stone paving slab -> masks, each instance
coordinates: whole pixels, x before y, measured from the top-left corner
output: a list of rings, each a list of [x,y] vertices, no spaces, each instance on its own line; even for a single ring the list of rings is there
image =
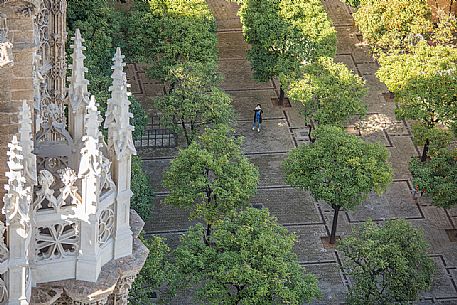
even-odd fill
[[[221,88],[228,91],[236,90],[237,91],[249,89],[269,89],[273,88],[271,82],[267,82],[261,83],[255,81],[252,76],[252,72],[250,64],[247,60],[224,60],[219,62],[219,68],[220,72],[224,75],[224,80],[221,85]]]
[[[358,70],[361,75],[375,75],[375,74],[379,67],[377,64],[378,63],[371,62],[369,63],[361,63],[357,64],[357,68]]]
[[[409,170],[409,166],[410,156],[417,156],[417,152],[410,138],[408,137],[391,137],[390,139],[393,145],[393,147],[388,148],[390,155],[390,161],[394,170],[394,179],[411,179],[411,174]]]
[[[311,262],[315,263],[320,262],[336,262],[336,257],[334,251],[332,250],[325,249],[321,241],[321,237],[326,237],[327,233],[323,225],[308,225],[306,226],[300,226],[288,227],[289,231],[295,234],[297,238],[297,241],[295,247],[295,252],[297,253],[299,261],[303,263]]]
[[[387,147],[391,147],[392,146],[388,139],[387,138],[386,134],[383,130],[379,131],[364,132],[364,130],[361,130],[362,138],[366,141],[372,143],[380,143]]]
[[[189,216],[189,212],[184,209],[169,205],[163,203],[164,196],[155,196],[153,204],[153,208],[151,218],[155,221],[149,221],[145,224],[144,231],[150,233],[164,232],[180,230],[186,230],[193,222],[188,220]]]
[[[260,176],[259,182],[259,186],[262,187],[278,185],[284,185],[286,184],[281,166],[282,162],[286,158],[287,154],[274,154],[270,155],[250,155],[248,156],[251,162],[258,168]]]
[[[238,32],[218,32],[217,35],[218,39],[218,43],[219,57],[221,60],[232,59],[245,59],[247,50],[248,50],[249,46],[245,41],[242,35]]]
[[[147,173],[151,173],[150,177],[151,183],[152,189],[153,187],[154,192],[165,192],[166,190],[165,188],[162,184],[163,175],[170,165],[170,160],[168,159],[157,159],[153,160],[143,160],[143,168]]]
[[[347,288],[342,282],[342,275],[340,270],[340,266],[336,263],[326,263],[324,264],[318,264],[304,265],[307,271],[314,274],[319,281],[319,287],[322,293],[322,298],[319,300],[310,304],[317,305],[337,305],[341,304],[344,300],[347,292]]]
[[[454,298],[449,300],[443,301],[439,301],[439,300],[433,304],[444,305],[456,305],[457,303],[457,298]]]
[[[448,211],[451,216],[456,217],[457,217],[457,207],[451,207],[453,208],[449,208]]]
[[[352,52],[352,56],[356,64],[365,63],[370,63],[375,62],[375,61],[372,56],[369,47],[360,43],[359,44],[355,46]]]
[[[253,204],[261,204],[271,212],[271,214],[278,218],[279,223],[287,225],[304,224],[317,224],[322,222],[319,212],[315,206],[313,198],[306,192],[292,188],[282,188],[278,189],[259,189],[256,195],[252,198],[251,203]]]
[[[389,91],[385,85],[386,84],[381,83],[375,75],[365,74],[367,75],[362,75],[363,79],[365,80],[368,87],[371,92],[385,93]]]
[[[232,29],[241,29],[241,24],[240,20],[236,15],[238,11],[239,7],[236,3],[234,3],[227,1],[208,1],[208,4],[216,20],[218,29],[219,31],[223,30]]]
[[[355,23],[354,22],[350,14],[349,13],[348,7],[338,0],[324,0],[323,3],[326,8],[327,12],[329,16],[333,22],[334,26],[338,27],[339,26],[351,26]]]
[[[430,216],[427,210],[427,207],[423,207],[420,209],[424,212],[425,219],[417,220],[410,220],[411,224],[416,227],[423,231],[426,238],[430,246],[429,254],[435,255],[439,255],[443,256],[447,266],[452,267],[457,267],[457,256],[454,254],[457,253],[457,243],[451,243],[447,234],[445,231],[445,227],[449,228],[449,224],[444,217],[440,219],[431,220],[426,218]],[[437,222],[441,220],[441,227]]]
[[[335,62],[344,64],[351,70],[356,74],[358,74],[358,70],[354,62],[353,58],[351,54],[337,54],[335,58]]]
[[[366,202],[360,206],[353,212],[348,212],[349,217],[351,222],[359,222],[371,218],[374,220],[384,220],[402,218],[422,218],[421,212],[410,195],[411,192],[406,181],[394,181],[383,195],[379,196],[375,194],[371,194]]]
[[[261,104],[263,111],[263,119],[278,118],[285,118],[284,114],[281,108],[273,106],[271,99],[275,97],[274,91],[270,89],[260,91],[236,92],[237,91],[229,93],[232,97],[232,104],[236,112],[237,116],[239,120],[253,120],[254,113],[254,109],[257,104]]]
[[[293,142],[287,123],[285,119],[280,119],[276,120],[263,120],[261,133],[252,130],[252,122],[237,122],[236,130],[238,134],[243,136],[245,140],[242,145],[242,149],[244,153],[258,153],[281,152],[288,151],[294,148]]]
[[[356,32],[357,32],[355,27],[338,27],[336,28],[337,38],[337,54],[340,55],[349,55],[353,52],[354,45],[358,44],[359,42],[356,36]]]
[[[287,108],[285,109],[290,127],[293,128],[304,128],[308,126],[305,124],[305,120],[302,114],[302,109],[305,107],[300,103],[292,102],[292,108]]]
[[[411,133],[405,121],[392,121],[390,125],[386,128],[386,133],[390,136],[410,136],[411,138]]]
[[[376,91],[372,91],[370,90],[366,96],[363,99],[367,106],[367,112],[370,113],[375,113],[382,114],[387,117],[392,118],[396,117],[395,116],[394,112],[395,106],[395,104],[386,102],[381,92]]]
[[[179,151],[175,148],[158,148],[160,149],[152,148],[148,148],[146,149],[137,149],[137,153],[141,156],[142,159],[146,159],[165,158],[172,158],[177,156]]]

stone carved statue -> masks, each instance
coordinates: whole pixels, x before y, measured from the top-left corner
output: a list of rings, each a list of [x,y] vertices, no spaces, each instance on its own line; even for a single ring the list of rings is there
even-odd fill
[[[8,154],[9,158],[8,163],[9,171],[5,174],[8,178],[8,182],[5,186],[6,193],[3,199],[4,204],[3,211],[6,217],[6,223],[8,226],[11,222],[18,221],[27,228],[30,224],[29,209],[29,205],[31,201],[31,187],[25,185],[26,180],[23,174],[24,169],[23,162],[22,148],[20,146],[16,136],[13,136],[12,142],[8,144],[9,149]]]
[[[76,174],[74,170],[70,168],[64,168],[66,169],[59,170],[58,173],[63,186],[59,189],[60,193],[57,198],[54,194],[55,192],[53,186],[55,179],[51,172],[47,170],[41,170],[38,179],[38,183],[41,187],[36,193],[36,198],[34,204],[34,211],[43,208],[42,203],[47,199],[47,205],[57,210],[66,205],[66,201],[68,197],[72,198],[71,204],[81,204],[81,197],[78,193],[78,188],[74,185],[78,179]]]
[[[13,57],[12,50],[13,46],[11,42],[8,41],[8,36],[7,19],[5,15],[1,13],[0,14],[0,68],[3,68],[2,67],[13,63]]]
[[[116,186],[111,176],[111,162],[109,159],[102,155],[101,159],[102,161],[101,166],[100,187],[101,190],[107,190],[112,189]]]
[[[72,204],[81,204],[81,197],[78,193],[78,188],[74,185],[78,179],[77,175],[73,169],[69,168],[63,169],[58,171],[60,177],[63,184],[63,187],[59,189],[60,194],[57,200],[61,205],[64,205],[66,200],[70,196],[72,199]]]
[[[100,133],[98,127],[101,122],[99,120],[99,115],[96,104],[94,95],[90,100],[89,104],[86,108],[87,112],[85,115],[85,123],[86,135],[82,138],[84,145],[81,151],[81,157],[78,175],[81,177],[89,174],[90,173],[100,177],[101,171],[101,155],[99,139],[100,137]]]
[[[33,61],[33,75],[34,97],[34,107],[36,115],[36,127],[39,131],[42,121],[41,120],[41,96],[43,91],[46,86],[46,80],[45,76],[52,68],[52,64],[48,63],[41,65],[42,58],[39,54],[35,53]]]

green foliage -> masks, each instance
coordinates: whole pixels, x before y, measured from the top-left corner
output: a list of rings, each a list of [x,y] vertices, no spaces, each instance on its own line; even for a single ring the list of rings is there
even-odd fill
[[[390,91],[395,93],[395,101],[398,105],[396,113],[399,118],[416,120],[429,129],[440,124],[450,127],[457,119],[457,49],[449,46],[430,46],[425,42],[420,42],[408,54],[398,54],[387,56],[381,56],[379,60],[381,67],[377,73],[378,78],[385,83]]]
[[[148,123],[148,116],[145,110],[141,104],[135,97],[131,96],[130,95],[129,99],[131,103],[130,108],[130,112],[131,112],[133,116],[130,121],[131,125],[135,127],[135,128],[132,134],[134,140],[141,138],[141,137],[144,132],[145,127]]]
[[[86,77],[89,81],[88,91],[95,96],[99,105],[99,109],[103,117],[106,110],[106,103],[109,97],[109,88],[112,84],[111,73],[112,59],[116,47],[125,47],[125,40],[123,36],[123,27],[125,20],[123,13],[115,10],[110,0],[70,0],[68,3],[67,24],[70,37],[74,35],[74,31],[78,28],[80,29],[82,36],[85,40],[84,45],[86,48],[85,57],[85,65],[87,69]],[[132,104],[130,110],[133,115],[131,123],[135,128],[133,135],[135,139],[141,134],[147,122],[146,114],[139,103],[135,98],[131,97],[130,100]],[[67,49],[67,55],[72,54],[71,49]]]
[[[123,47],[122,42],[124,41],[121,36],[122,20],[122,13],[116,11],[112,5],[111,1],[105,0],[69,0],[68,5],[67,24],[70,38],[74,35],[74,31],[78,28],[80,29],[82,36],[85,40],[84,45],[86,48],[85,57],[85,65],[88,70],[86,77],[89,81],[89,91],[97,97],[99,93],[107,92],[112,80],[110,77],[111,73],[112,59],[117,46]],[[71,54],[71,50],[67,49],[67,54]]]
[[[316,278],[310,274],[305,274],[303,269],[298,263],[296,255],[293,250],[295,236],[289,233],[287,229],[277,223],[276,219],[270,216],[267,210],[258,210],[249,208],[239,213],[234,213],[214,224],[213,232],[209,240],[205,244],[204,229],[200,224],[192,227],[187,234],[183,236],[175,254],[180,286],[198,285],[198,296],[204,303],[224,305],[241,304],[261,305],[274,304],[301,304],[305,301],[309,301],[319,295]]]
[[[381,194],[392,180],[392,170],[388,163],[388,150],[379,143],[367,143],[355,136],[347,134],[343,129],[331,126],[321,126],[315,132],[316,142],[310,145],[302,145],[290,152],[284,164],[287,182],[294,186],[301,187],[310,192],[316,200],[323,200],[333,206],[339,206],[346,209],[352,209],[363,202],[371,191]]]
[[[252,47],[247,54],[254,70],[254,77],[260,81],[265,81],[274,76],[286,75],[291,77],[298,72],[303,62],[310,62],[321,56],[334,57],[336,50],[336,38],[335,31],[320,1],[316,0],[245,0],[242,4],[239,13],[243,27],[243,32],[246,40]]]
[[[216,87],[219,80],[219,74],[215,71],[214,67],[205,63],[188,62],[182,65],[178,65],[171,69],[166,80],[172,85],[173,89],[169,94],[156,99],[156,107],[161,112],[163,121],[168,127],[173,129],[178,132],[184,133],[188,146],[192,142],[196,135],[200,133],[203,127],[208,126],[212,126],[219,123],[228,123],[233,116],[233,110],[231,106],[231,98],[223,91]]]
[[[214,19],[205,0],[189,0],[185,1],[167,0],[150,0],[148,1],[136,1],[129,16],[127,32],[128,42],[128,55],[133,60],[149,64],[148,74],[151,78],[163,80],[172,67],[189,61],[194,62],[200,62],[209,64],[217,62],[217,39],[215,34],[216,26]]]
[[[353,15],[356,23],[362,33],[364,38],[377,52],[381,51],[398,50],[408,48],[411,43],[413,43],[422,37],[426,37],[428,33],[432,31],[433,27],[431,20],[431,12],[426,0],[361,0],[357,12]]]
[[[446,148],[450,145],[454,137],[451,131],[443,128],[435,127],[430,128],[421,124],[417,123],[413,123],[412,126],[413,142],[418,146],[422,146],[426,144],[425,142],[427,138],[429,141],[429,156],[434,157],[441,149]]]
[[[367,91],[364,85],[363,79],[353,73],[348,69],[346,65],[334,62],[332,58],[322,57],[317,62],[304,67],[303,76],[299,79],[292,82],[289,86],[288,95],[291,100],[303,103],[304,107],[304,116],[309,125],[312,121],[324,125],[329,124],[343,126],[351,116],[358,114],[363,116],[366,112],[366,106],[362,100]]]
[[[254,165],[241,153],[240,140],[235,139],[228,134],[233,131],[222,124],[213,129],[209,129],[186,149],[181,150],[177,158],[173,160],[170,167],[165,174],[163,182],[170,193],[165,199],[166,203],[184,207],[189,207],[193,208],[192,217],[201,217],[209,224],[222,217],[228,212],[238,208],[248,206],[250,197],[255,193],[258,181],[258,172]]]
[[[142,239],[143,244],[149,249],[149,254],[144,266],[136,278],[129,292],[129,304],[134,305],[138,305],[151,304],[151,297],[154,291],[155,291],[165,283],[167,283],[173,276],[173,267],[168,260],[168,256],[170,252],[170,248],[165,243],[161,237],[153,237],[146,239]]]
[[[148,220],[151,214],[151,210],[153,201],[153,191],[151,188],[151,184],[148,176],[143,170],[142,166],[142,162],[140,158],[136,156],[132,156],[131,166],[132,176],[131,185],[131,189],[133,193],[131,200],[131,208],[135,210],[145,222]]]
[[[434,267],[434,263],[427,255],[428,246],[422,233],[413,227],[405,220],[390,220],[382,228],[370,221],[366,223],[352,235],[342,240],[338,248],[344,252],[346,273],[348,272],[354,283],[350,289],[347,301],[349,305],[368,305],[407,304],[418,299],[418,294],[430,288]]]
[[[410,163],[410,169],[413,176],[413,184],[416,188],[417,191],[423,192],[432,199],[434,205],[446,208],[449,208],[457,204],[457,197],[454,195],[457,194],[457,151],[448,149],[441,149],[434,157],[422,163],[418,158],[413,158]]]

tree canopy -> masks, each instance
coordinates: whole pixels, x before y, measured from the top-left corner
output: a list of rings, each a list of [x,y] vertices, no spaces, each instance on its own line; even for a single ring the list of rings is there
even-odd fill
[[[360,138],[348,134],[340,128],[332,126],[322,126],[315,130],[315,142],[309,145],[302,145],[290,152],[283,165],[287,181],[290,185],[303,188],[311,193],[315,200],[322,200],[331,205],[335,212],[330,239],[331,243],[335,243],[335,237],[338,213],[341,208],[351,210],[366,200],[370,192],[374,191],[378,194],[383,193],[392,180],[392,170],[388,162],[388,150],[379,143],[366,143]]]
[[[214,126],[219,123],[229,123],[233,117],[233,110],[231,104],[231,98],[222,90],[217,87],[219,75],[211,65],[195,62],[188,62],[184,64],[177,65],[169,71],[166,81],[171,84],[173,88],[169,94],[159,97],[155,99],[156,105],[162,116],[161,119],[168,127],[184,134],[188,145],[192,142],[196,135],[200,133],[204,127]]]
[[[390,55],[384,55],[379,58],[381,66],[377,73],[378,78],[385,83],[389,90],[395,94],[395,101],[398,106],[395,112],[399,118],[415,120],[420,124],[430,129],[440,125],[451,127],[457,120],[457,49],[449,46],[431,46],[423,41],[411,48],[411,53],[402,53]],[[426,138],[422,140],[425,144],[422,160],[426,161],[428,146],[431,139]],[[426,133],[415,134],[416,137],[426,135]]]
[[[240,145],[241,141],[230,136],[232,129],[220,124],[217,128],[209,129],[188,147],[180,151],[179,155],[172,162],[164,177],[163,183],[170,192],[165,201],[166,203],[184,207],[192,207],[192,217],[201,218],[209,224],[222,217],[228,212],[248,205],[250,197],[255,193],[258,181],[258,172],[254,165],[241,153]]]
[[[293,304],[298,305],[316,298],[319,294],[316,278],[310,274],[305,274],[303,268],[299,265],[293,249],[295,241],[295,236],[289,233],[287,229],[277,223],[275,218],[270,216],[267,210],[260,210],[249,208],[239,213],[233,213],[215,223],[208,243],[204,242],[204,227],[200,225],[193,226],[181,239],[181,243],[175,251],[175,260],[180,280],[178,286],[198,285],[197,295],[204,303],[225,305],[240,304],[262,305],[271,304]]]
[[[128,300],[130,305],[138,305],[151,304],[152,294],[162,285],[171,281],[174,277],[174,269],[168,257],[171,250],[161,237],[152,237],[147,239],[142,239],[143,244],[148,248],[149,254],[144,266],[143,267],[133,283],[132,287],[129,292],[129,296]]]
[[[243,0],[239,13],[243,28],[243,32],[246,42],[250,44],[252,48],[247,52],[254,71],[254,77],[260,81],[266,81],[273,77],[285,76],[292,79],[299,71],[302,64],[311,62],[321,56],[334,57],[336,50],[336,36],[335,31],[320,1],[316,0]],[[282,86],[281,87],[281,95],[283,95]]]
[[[433,204],[440,207],[449,208],[457,204],[457,198],[455,194],[457,194],[457,151],[445,148],[440,150],[439,150],[435,156],[429,160],[422,162],[415,158],[412,159],[410,163],[410,169],[413,176],[413,185],[416,189],[432,199]]]
[[[358,10],[353,15],[355,21],[365,40],[374,48],[375,52],[388,52],[392,50],[406,49],[416,41],[424,38],[432,31],[433,27],[431,20],[431,11],[426,0],[361,0]]]
[[[106,109],[106,102],[109,97],[109,88],[112,84],[111,73],[112,60],[116,47],[121,47],[124,53],[126,50],[126,39],[123,35],[123,31],[126,17],[123,13],[115,10],[111,1],[105,0],[73,0],[68,2],[67,23],[69,36],[73,36],[76,29],[80,29],[86,49],[85,56],[86,77],[89,81],[88,88],[89,92],[95,96],[99,105],[99,109],[103,117]],[[134,138],[138,138],[142,133],[147,122],[147,115],[138,100],[130,96],[132,115],[131,123],[135,128],[133,134]],[[70,56],[73,52],[68,47],[67,51],[68,61],[71,61]]]
[[[347,123],[351,116],[357,115],[365,115],[367,107],[362,100],[367,91],[362,78],[356,75],[348,69],[346,65],[334,62],[332,58],[325,57],[321,57],[314,63],[307,65],[303,68],[303,74],[299,79],[292,81],[289,86],[288,95],[292,101],[301,102],[304,106],[304,113],[305,119],[309,125],[313,122],[325,125],[329,124],[333,125],[342,126]]]
[[[151,0],[147,1],[136,1],[131,11],[126,35],[129,37],[128,54],[134,60],[148,64],[148,75],[153,79],[164,80],[170,70],[176,65],[188,62],[199,62],[210,64],[217,62],[217,39],[215,34],[216,26],[214,18],[209,9],[205,0],[189,0],[185,1],[167,0]]]
[[[337,247],[344,253],[344,266],[346,271],[353,280],[353,284],[349,291],[347,300],[349,305],[367,305],[407,304],[418,299],[419,293],[430,288],[434,267],[434,263],[427,255],[428,246],[422,233],[413,227],[405,220],[389,220],[381,227],[370,221],[366,223],[351,235],[343,239]]]

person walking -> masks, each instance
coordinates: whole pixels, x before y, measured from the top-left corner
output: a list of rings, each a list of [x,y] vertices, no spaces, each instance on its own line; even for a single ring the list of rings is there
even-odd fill
[[[254,118],[252,128],[254,131],[257,125],[257,131],[260,132],[261,128],[262,121],[262,117],[263,111],[260,104],[257,104],[257,105],[254,110]]]

